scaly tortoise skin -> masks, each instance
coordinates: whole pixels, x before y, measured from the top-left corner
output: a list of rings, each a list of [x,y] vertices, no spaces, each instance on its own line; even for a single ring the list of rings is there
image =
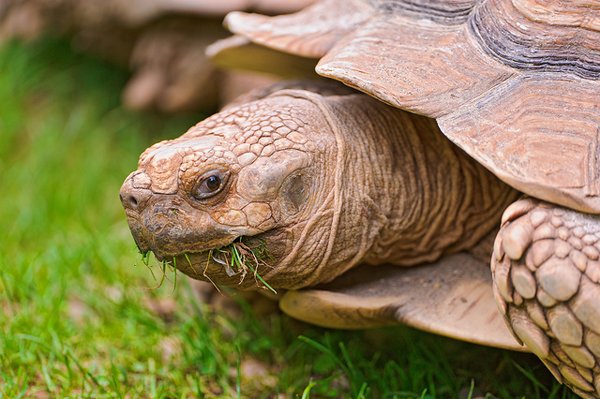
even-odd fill
[[[519,339],[535,354],[539,357],[558,380],[567,384],[578,394],[586,399],[598,397],[600,390],[600,264],[599,260],[600,232],[598,217],[585,214],[534,200],[521,200],[508,208],[503,217],[502,229],[496,240],[492,264],[494,287],[500,310]]]
[[[550,3],[537,0],[423,1],[330,0],[321,2],[295,15],[270,18],[233,12],[225,21],[230,29],[254,43],[299,56],[319,59],[316,72],[360,90],[385,103],[436,119],[443,134],[478,162],[453,149],[428,158],[428,143],[437,143],[438,148],[451,148],[433,138],[439,133],[434,125],[416,122],[422,119],[387,108],[376,109],[366,97],[347,96],[343,107],[324,107],[329,124],[317,119],[311,110],[306,126],[317,131],[317,138],[341,133],[347,168],[334,179],[335,192],[349,190],[355,195],[341,195],[340,221],[329,224],[337,239],[312,233],[304,236],[319,242],[293,253],[294,263],[276,262],[273,270],[265,274],[276,286],[297,289],[330,280],[359,263],[410,265],[433,262],[440,267],[460,262],[452,252],[476,251],[484,246],[480,242],[493,229],[486,222],[500,220],[500,209],[506,208],[491,259],[494,292],[499,308],[516,338],[541,358],[555,376],[584,398],[600,398],[600,288],[598,284],[598,249],[600,201],[598,160],[600,69],[600,8],[596,2],[577,0]],[[424,311],[412,304],[419,315],[412,314],[388,296],[383,306],[360,308],[360,301],[355,301],[358,316],[336,299],[340,295],[370,303],[373,290],[389,290],[383,278],[365,291],[334,285],[295,293],[286,303],[291,313],[312,303],[340,325],[372,325],[391,319],[411,322]],[[137,241],[154,250],[156,234],[136,225],[140,218],[130,209],[128,213]],[[326,255],[326,260],[315,266],[301,254]],[[428,219],[434,214],[454,224],[446,229]],[[457,167],[464,184],[448,184],[453,180],[450,166]],[[419,246],[423,237],[437,241],[438,247]],[[147,173],[149,160],[143,157],[138,173]],[[513,203],[517,194],[509,186],[531,197]],[[285,228],[311,225],[301,218]],[[224,47],[214,53],[215,57],[236,49]],[[482,165],[508,185],[494,179],[478,165]],[[471,277],[456,268],[451,269],[466,281]],[[284,238],[275,234],[281,241],[295,242],[294,233]],[[127,180],[124,187],[125,203],[132,184]],[[335,96],[323,96],[321,102],[339,101]],[[454,336],[477,341],[459,330]],[[309,190],[326,207],[326,198]],[[156,218],[149,217],[141,225],[151,226]],[[447,334],[444,325],[429,328]],[[408,148],[394,143],[408,138]],[[309,169],[311,176],[323,176],[318,170]],[[374,191],[368,182],[377,182],[380,189]],[[322,215],[311,207],[308,214]],[[343,239],[351,249],[338,244]],[[360,179],[361,174],[377,178]],[[467,296],[468,285],[460,289]],[[299,104],[294,109],[309,109]]]

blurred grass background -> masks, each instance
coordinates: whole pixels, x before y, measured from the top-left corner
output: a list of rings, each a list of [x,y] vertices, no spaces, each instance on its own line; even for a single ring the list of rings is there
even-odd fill
[[[138,155],[153,142],[178,136],[205,114],[166,117],[126,112],[120,105],[120,93],[127,73],[72,52],[65,42],[47,40],[29,45],[10,43],[0,49],[0,398],[193,398],[197,397],[290,398],[576,398],[565,388],[558,385],[534,356],[484,348],[422,333],[405,327],[353,332],[333,331],[308,326],[276,313],[257,313],[240,298],[236,306],[210,307],[201,303],[187,280],[180,275],[175,286],[172,273],[160,289],[134,246],[118,198],[119,185],[136,164]]]

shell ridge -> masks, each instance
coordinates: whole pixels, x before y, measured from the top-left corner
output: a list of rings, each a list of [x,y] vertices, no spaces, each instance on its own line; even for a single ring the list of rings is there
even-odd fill
[[[477,7],[468,19],[467,25],[481,50],[491,57],[509,66],[522,71],[534,71],[571,73],[586,79],[595,80],[600,79],[600,48],[589,35],[597,35],[598,31],[590,31],[585,34],[585,29],[570,25],[561,26],[552,24],[553,29],[557,30],[556,35],[546,35],[544,31],[548,26],[547,21],[541,22],[530,19],[513,6],[510,10],[501,6],[508,7],[508,2],[501,3],[497,0],[489,0]]]

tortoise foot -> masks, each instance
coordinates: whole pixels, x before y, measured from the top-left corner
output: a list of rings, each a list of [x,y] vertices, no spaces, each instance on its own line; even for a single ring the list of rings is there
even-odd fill
[[[504,213],[501,229],[496,239],[491,264],[494,282],[494,291],[499,308],[516,337],[542,360],[555,377],[583,398],[600,398],[600,217],[586,214],[531,199],[523,199],[512,204]]]

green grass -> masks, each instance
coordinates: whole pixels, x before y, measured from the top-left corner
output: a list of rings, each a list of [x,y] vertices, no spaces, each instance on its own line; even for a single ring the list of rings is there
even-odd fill
[[[238,299],[238,310],[225,306],[208,307],[199,303],[188,281],[180,275],[176,283],[157,287],[160,275],[154,279],[135,248],[118,200],[118,189],[125,176],[134,169],[139,152],[161,138],[178,136],[201,115],[166,119],[150,115],[132,115],[119,106],[119,93],[126,76],[120,71],[72,53],[63,42],[44,42],[27,46],[9,44],[0,50],[0,398],[79,398],[297,397],[297,398],[455,398],[480,396],[489,398],[575,398],[552,380],[541,364],[532,356],[473,346],[400,327],[359,332],[325,331],[292,320],[278,313],[260,311]],[[174,283],[172,273],[166,273],[167,282]]]
[[[249,272],[251,277],[255,279],[256,283],[256,287],[266,289],[270,291],[274,294],[278,292],[259,274],[259,268],[263,269],[271,267],[268,263],[269,255],[263,241],[257,246],[250,247],[241,237],[230,244],[224,247],[209,251],[208,258],[213,260],[222,265],[229,276],[239,275],[240,283],[245,279]]]

